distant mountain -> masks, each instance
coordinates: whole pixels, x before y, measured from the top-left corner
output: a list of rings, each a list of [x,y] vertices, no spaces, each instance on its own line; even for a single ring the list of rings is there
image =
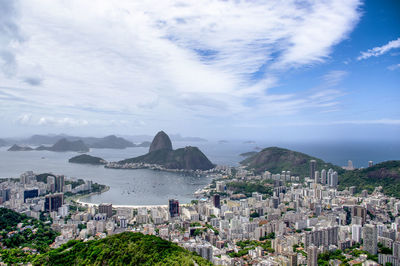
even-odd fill
[[[89,145],[89,147],[94,148],[99,148],[118,149],[124,149],[128,147],[134,147],[135,145],[131,142],[119,137],[116,137],[115,135],[111,135],[100,139],[92,144]]]
[[[26,146],[20,146],[16,144],[15,144],[9,148],[8,151],[32,151],[33,149],[33,148]]]
[[[193,147],[189,146],[175,150],[172,149],[172,144],[170,140],[168,135],[164,132],[160,130],[154,138],[150,146],[149,153],[141,156],[129,159],[123,160],[118,162],[119,164],[132,163],[139,163],[156,164],[161,165],[169,169],[201,170],[208,170],[214,167],[214,166],[209,160],[197,147]]]
[[[197,137],[184,137],[179,134],[174,134],[170,135],[170,138],[174,141],[179,141],[196,142],[207,142],[207,140],[203,138]]]
[[[152,142],[150,146],[149,153],[159,150],[165,150],[163,149],[170,151],[172,150],[172,145],[171,141],[169,137],[164,131],[161,131],[157,133]]]
[[[56,142],[53,146],[49,147],[43,146],[38,147],[36,150],[44,150],[60,152],[72,151],[79,152],[87,152],[90,150],[89,149],[82,140],[70,141],[64,138]]]
[[[356,169],[351,171],[347,171],[342,175],[339,176],[339,189],[344,189],[352,186],[356,186],[356,192],[360,192],[365,189],[371,192],[376,188],[374,187],[382,186],[384,193],[388,195],[400,198],[400,161],[398,160],[396,161],[389,161],[383,162],[367,168],[360,169]]]
[[[98,165],[102,165],[107,164],[107,161],[99,157],[95,157],[90,155],[84,154],[70,158],[69,161],[70,163],[89,164]]]
[[[152,235],[144,235],[140,233],[124,232],[124,233],[112,235],[100,240],[93,240],[85,242],[76,240],[72,240],[59,248],[43,254],[34,257],[32,261],[34,265],[197,265],[201,266],[206,265],[212,265],[210,262],[195,254],[173,243]]]
[[[24,143],[30,144],[32,145],[53,144],[63,138],[67,138],[69,136],[65,135],[34,135],[29,138],[25,140],[21,141]]]
[[[137,145],[134,144],[134,143],[123,138],[112,135],[101,138],[95,137],[85,137],[71,136],[63,134],[58,135],[34,135],[28,139],[22,140],[17,141],[16,143],[24,143],[33,145],[53,145],[54,144],[62,139],[65,139],[69,141],[76,141],[80,140],[84,142],[85,145],[89,148],[95,148],[102,149],[100,148],[115,149],[124,149],[130,147],[148,147],[150,142],[145,141]],[[39,150],[45,149],[46,146],[42,146]]]
[[[337,166],[330,163],[327,163],[320,159],[310,156],[306,154],[282,148],[276,147],[270,147],[266,148],[242,161],[241,164],[247,166],[247,168],[253,170],[257,173],[261,173],[267,170],[272,173],[280,173],[285,170],[290,170],[293,175],[305,176],[309,176],[309,165],[310,160],[317,160],[317,166],[316,170],[320,171],[320,170],[324,169],[328,170],[330,167],[339,173],[339,174],[344,172],[344,170]]]

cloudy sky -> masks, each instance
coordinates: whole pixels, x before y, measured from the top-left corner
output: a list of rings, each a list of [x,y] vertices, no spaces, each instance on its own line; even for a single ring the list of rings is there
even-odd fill
[[[171,133],[210,138],[275,139],[400,139],[400,5],[398,1],[366,1],[356,0],[310,1],[301,0],[241,1],[190,0],[181,1],[37,0],[0,0],[0,136],[6,137],[27,135],[35,133],[63,133],[100,136],[112,133],[121,135],[152,134],[161,129]]]

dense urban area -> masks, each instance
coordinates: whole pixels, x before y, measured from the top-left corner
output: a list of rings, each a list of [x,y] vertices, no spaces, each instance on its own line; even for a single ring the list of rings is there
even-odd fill
[[[165,206],[119,207],[108,203],[86,204],[78,199],[83,196],[108,190],[106,186],[80,179],[68,179],[61,175],[24,173],[17,179],[7,179],[0,183],[0,200],[1,206],[0,233],[1,259],[3,263],[24,263],[37,260],[39,264],[41,259],[51,250],[61,249],[92,240],[96,243],[117,234],[129,232],[158,236],[175,244],[206,259],[196,263],[202,265],[206,260],[217,265],[400,265],[400,235],[398,231],[400,223],[400,200],[384,195],[378,186],[371,194],[366,190],[358,191],[355,186],[338,191],[338,173],[330,168],[317,171],[317,162],[312,159],[309,163],[309,177],[292,176],[290,170],[279,173],[264,172],[257,175],[243,167],[226,167],[218,166],[213,170],[211,183],[195,193],[195,200],[188,204],[180,204],[178,200],[170,199]]]

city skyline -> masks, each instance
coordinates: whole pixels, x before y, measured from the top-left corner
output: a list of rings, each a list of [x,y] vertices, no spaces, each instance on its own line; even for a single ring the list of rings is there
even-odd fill
[[[99,135],[118,134],[123,135],[152,134],[162,129],[168,132],[191,136],[228,139],[237,138],[294,140],[331,139],[397,140],[400,132],[399,88],[400,80],[400,5],[394,1],[284,2],[220,2],[216,1],[179,3],[175,1],[133,3],[126,1],[115,3],[99,1],[94,4],[88,1],[0,1],[0,122],[2,126],[0,137],[25,136],[32,134],[63,133],[78,135]]]

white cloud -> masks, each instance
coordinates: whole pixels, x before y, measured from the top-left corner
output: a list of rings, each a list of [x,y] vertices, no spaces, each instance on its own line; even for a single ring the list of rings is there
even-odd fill
[[[393,40],[384,45],[379,47],[375,47],[365,52],[361,52],[361,54],[357,59],[357,60],[361,60],[366,59],[372,57],[376,57],[384,54],[388,52],[393,49],[400,48],[400,38]]]
[[[23,125],[26,125],[30,123],[32,118],[32,115],[30,114],[23,114],[21,115],[17,118],[17,122]]]
[[[287,69],[318,63],[328,58],[334,45],[345,39],[360,17],[359,0],[317,1],[218,1],[214,0],[177,2],[172,0],[160,1],[113,1],[99,0],[95,2],[87,0],[58,1],[50,0],[23,0],[17,5],[19,16],[16,22],[21,32],[26,38],[24,42],[11,42],[18,70],[15,78],[0,75],[3,90],[17,99],[15,109],[35,109],[36,114],[43,118],[40,123],[44,125],[85,125],[85,121],[91,124],[94,116],[108,114],[118,116],[116,120],[152,121],[156,124],[160,121],[178,121],[196,119],[212,115],[218,119],[235,116],[269,116],[296,113],[308,107],[310,102],[321,108],[334,104],[333,98],[323,102],[318,95],[311,99],[307,96],[276,92],[272,94],[269,89],[279,84],[280,76]],[[345,76],[345,72],[337,71],[326,77],[331,86]],[[4,104],[2,108],[14,107],[10,104]],[[256,80],[253,76],[260,71]],[[74,119],[70,117],[85,117]]]
[[[347,125],[345,124],[354,125],[400,125],[400,119],[393,119],[381,118],[383,119],[362,120],[339,120],[333,121],[319,122],[313,121],[301,122],[289,123],[285,125],[290,126],[309,126],[314,125],[318,126],[318,125],[322,126],[327,125],[327,126],[334,125]]]
[[[399,69],[400,69],[400,64],[395,64],[388,67],[388,69],[392,71]]]
[[[65,126],[69,126],[73,127],[80,126],[85,126],[89,124],[87,120],[77,119],[72,118],[68,117],[59,118],[49,117],[41,117],[37,122],[38,125],[46,125]]]
[[[323,76],[324,84],[327,86],[335,86],[341,82],[348,74],[348,72],[340,70],[334,70],[329,72]]]

